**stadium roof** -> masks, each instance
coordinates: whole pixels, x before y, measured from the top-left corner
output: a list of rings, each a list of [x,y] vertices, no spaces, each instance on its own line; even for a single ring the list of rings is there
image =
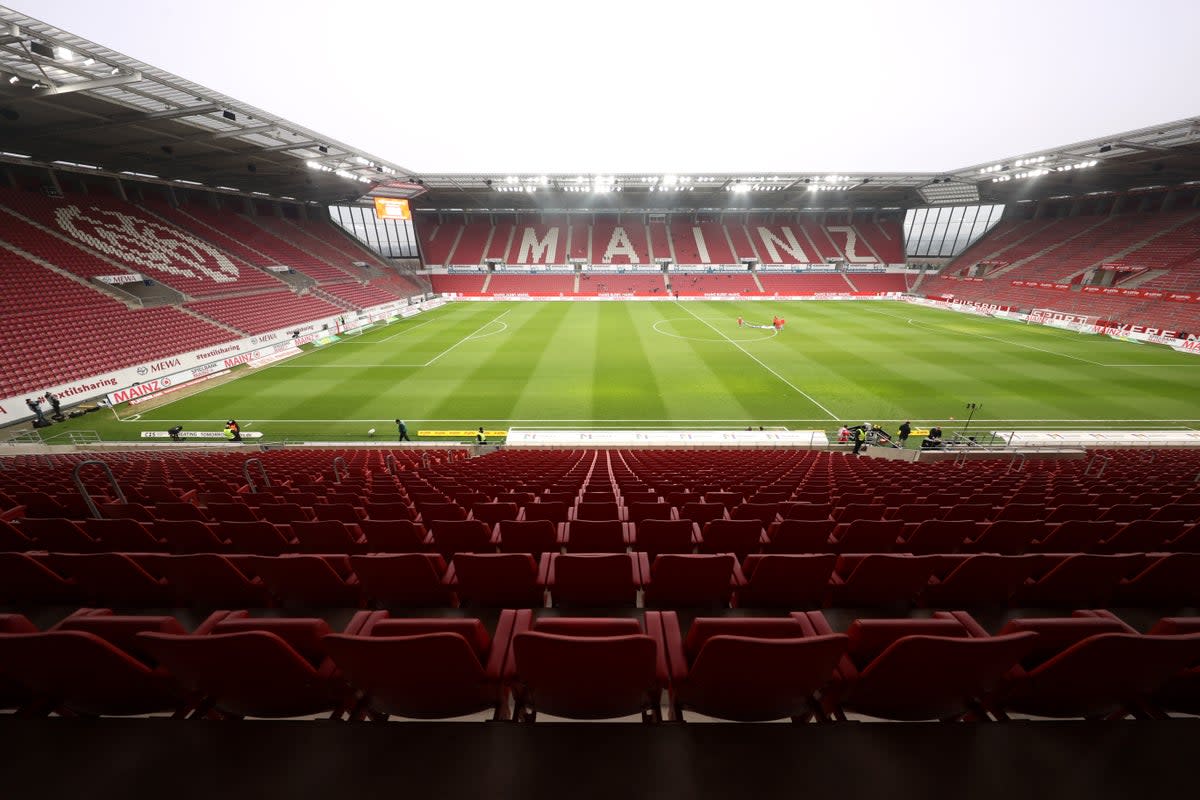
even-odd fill
[[[413,197],[417,210],[471,210],[505,212],[734,210],[775,211],[839,208],[892,209],[945,204],[1003,203],[1180,185],[1200,181],[1200,116],[943,173],[817,173],[811,172],[678,174],[419,174],[0,5],[0,162],[44,164],[64,169],[320,203],[353,203],[374,195]]]
[[[582,211],[602,209],[661,212],[680,209],[769,211],[840,208],[906,208],[915,206],[987,203],[1007,204],[1024,200],[1128,191],[1200,182],[1200,116],[1174,122],[971,166],[947,173],[808,173],[669,175],[625,174],[589,175],[424,174],[420,176],[428,190],[415,204],[428,209],[489,209],[498,211],[561,210]]]
[[[374,181],[409,177],[406,169],[54,27],[0,5],[0,147],[6,161],[32,160],[72,168],[199,184],[292,199],[330,202],[357,199]]]

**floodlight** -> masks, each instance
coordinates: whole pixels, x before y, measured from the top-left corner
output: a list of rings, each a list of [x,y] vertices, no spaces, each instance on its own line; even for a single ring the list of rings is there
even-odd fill
[[[10,77],[8,82],[11,84],[17,84],[19,81],[19,77],[15,76]]]

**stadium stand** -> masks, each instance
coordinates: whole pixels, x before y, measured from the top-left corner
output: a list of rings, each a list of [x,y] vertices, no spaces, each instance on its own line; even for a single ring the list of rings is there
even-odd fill
[[[501,273],[497,272],[491,275],[488,288],[489,292],[497,294],[511,293],[520,294],[569,294],[575,291],[575,274],[563,275],[559,274],[551,275],[521,274]]]
[[[317,296],[300,296],[287,292],[269,292],[269,293],[212,300],[198,301],[186,304],[186,308],[230,326],[249,334],[262,333],[291,325],[307,322],[323,317],[335,316],[341,313],[343,309]]]
[[[468,274],[434,274],[430,276],[432,281],[433,291],[439,293],[475,293],[482,292],[488,276],[486,273],[472,273]]]

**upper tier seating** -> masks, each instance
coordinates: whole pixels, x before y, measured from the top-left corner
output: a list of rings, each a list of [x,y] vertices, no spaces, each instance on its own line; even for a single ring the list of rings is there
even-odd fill
[[[0,190],[0,202],[42,227],[35,233],[25,230],[21,235],[42,239],[41,249],[63,252],[63,267],[73,270],[80,261],[73,252],[77,247],[100,253],[107,259],[192,296],[202,296],[241,291],[278,288],[281,284],[268,274],[234,259],[220,248],[129,203],[106,196],[72,196],[56,200],[34,193]],[[122,271],[102,267],[93,259],[87,266],[86,277]],[[39,256],[58,264],[59,258],[37,252]]]

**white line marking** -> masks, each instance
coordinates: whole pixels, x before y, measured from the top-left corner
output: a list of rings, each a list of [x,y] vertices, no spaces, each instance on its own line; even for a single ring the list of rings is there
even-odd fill
[[[710,323],[695,314],[684,305],[676,301],[676,305],[683,309],[690,315],[707,326],[788,386],[826,413],[831,419],[836,420],[840,418],[808,394],[789,381],[777,372]]]
[[[460,345],[476,336],[481,331],[507,314],[514,309],[510,308],[506,310],[479,328],[471,334],[463,338],[422,365],[424,367],[430,366],[442,357],[453,350]]]
[[[713,342],[720,342],[724,340],[719,339],[685,336],[664,331],[658,328],[659,324],[674,322],[676,319],[664,319],[653,322],[652,329],[656,332],[671,337],[690,341]],[[772,330],[771,334],[764,336],[760,336],[750,339],[746,339],[742,341],[758,341],[773,338],[778,334],[778,330]]]
[[[954,330],[955,335],[963,335],[995,341],[1000,343],[1037,351],[1081,362],[1100,367],[1109,366],[1098,362],[1056,351],[1025,344],[1011,340],[968,331]],[[939,324],[912,319],[866,307],[861,308],[866,312],[898,319],[905,319],[908,325],[934,330],[939,330]]]
[[[752,420],[747,418],[659,419],[592,419],[588,418],[576,419],[529,418],[525,419],[505,418],[481,418],[480,422],[538,423],[581,422],[617,422],[674,423],[737,422],[763,424],[770,422],[828,422],[826,418],[756,418]],[[1191,422],[1200,423],[1200,419],[1177,419],[1168,424],[1164,420],[1146,419],[1084,419],[1074,418],[1002,419],[989,419],[981,420],[977,417],[972,424],[983,424],[991,426],[1016,422],[1027,423],[1148,423],[1152,425],[1175,427],[1185,427],[1180,423]],[[380,422],[376,419],[323,418],[319,419],[283,418],[260,418],[257,422],[316,422],[325,423],[348,422]],[[890,419],[877,418],[877,422],[901,422],[906,419],[912,422],[941,422],[944,426],[951,422],[962,422],[945,418],[927,418],[906,417]],[[465,418],[405,418],[410,422],[460,422]],[[203,422],[211,419],[180,419],[179,422]],[[131,422],[132,418],[124,418],[122,422]],[[149,423],[154,420],[142,420]]]

